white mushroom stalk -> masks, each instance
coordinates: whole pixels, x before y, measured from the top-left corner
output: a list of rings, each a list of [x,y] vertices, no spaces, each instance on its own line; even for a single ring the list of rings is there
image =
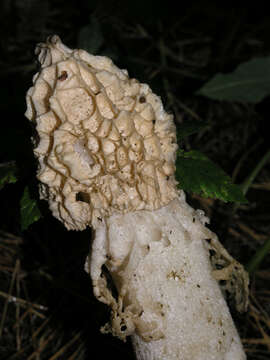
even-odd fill
[[[106,57],[90,55],[83,50],[72,50],[66,47],[57,36],[52,36],[46,43],[38,44],[36,51],[41,67],[41,71],[34,76],[33,83],[27,94],[27,118],[35,123],[40,140],[34,152],[39,161],[38,178],[41,182],[40,191],[41,197],[47,200],[54,216],[64,223],[68,229],[82,230],[89,226],[94,227],[95,235],[86,268],[92,279],[95,297],[111,307],[111,321],[102,328],[102,332],[109,332],[123,340],[131,335],[137,357],[141,360],[241,360],[246,358],[237,332],[217,280],[223,280],[223,287],[235,296],[237,309],[242,310],[246,308],[248,279],[243,267],[230,256],[219,242],[215,234],[204,225],[208,220],[200,209],[196,211],[186,203],[184,192],[178,189],[174,176],[177,145],[173,116],[166,113],[159,97],[153,94],[149,86],[129,78],[126,70],[120,70]],[[112,294],[107,284],[104,266],[109,270],[118,294]]]

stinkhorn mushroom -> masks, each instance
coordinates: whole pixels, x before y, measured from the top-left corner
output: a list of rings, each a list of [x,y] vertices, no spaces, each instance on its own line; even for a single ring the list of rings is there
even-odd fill
[[[41,68],[33,79],[33,85],[27,93],[27,118],[36,124],[39,142],[34,152],[39,161],[38,178],[40,182],[40,198],[48,200],[51,211],[68,229],[82,230],[91,225],[95,231],[90,253],[86,262],[86,269],[91,277],[96,298],[111,307],[111,321],[102,328],[103,333],[109,332],[123,340],[131,336],[137,358],[143,360],[242,360],[246,358],[240,340],[218,281],[222,280],[223,287],[235,296],[236,307],[240,310],[246,309],[248,278],[242,266],[229,255],[219,242],[216,235],[204,225],[209,222],[202,210],[195,210],[186,203],[184,191],[178,189],[174,176],[177,145],[173,116],[165,111],[160,98],[152,92],[149,86],[129,78],[127,70],[119,70],[108,57],[92,55],[83,50],[72,50],[63,44],[58,36],[52,36],[44,43],[38,44],[36,50]],[[118,295],[112,293],[107,283],[106,271],[110,272]]]

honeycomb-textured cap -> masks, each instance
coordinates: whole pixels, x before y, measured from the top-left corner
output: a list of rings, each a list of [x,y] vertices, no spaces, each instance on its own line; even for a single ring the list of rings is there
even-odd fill
[[[38,179],[42,182],[40,190],[41,197],[48,200],[54,216],[61,220],[68,229],[82,230],[88,225],[96,226],[102,218],[116,212],[124,213],[142,209],[150,210],[157,209],[171,201],[178,193],[174,176],[177,145],[173,116],[165,112],[160,98],[152,92],[148,85],[139,83],[136,79],[130,79],[126,70],[119,70],[108,57],[92,55],[83,50],[71,50],[63,44],[58,36],[54,35],[44,43],[38,44],[36,50],[42,70],[33,77],[33,85],[26,94],[27,106],[26,117],[35,123],[39,138],[39,142],[34,152],[39,161]]]

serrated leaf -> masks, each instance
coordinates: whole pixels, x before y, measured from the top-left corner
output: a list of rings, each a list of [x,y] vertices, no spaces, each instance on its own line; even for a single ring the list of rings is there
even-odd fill
[[[92,54],[96,54],[97,53],[104,42],[104,38],[102,33],[100,24],[97,18],[93,16],[92,16],[88,25],[81,28],[79,32],[78,39],[78,47],[83,49],[87,51]]]
[[[216,165],[207,157],[198,151],[193,151],[188,152],[180,151],[179,150],[176,165],[176,178],[179,182],[179,187],[186,191],[195,193],[205,197],[215,198],[223,201],[247,203],[240,186],[233,184],[230,178],[220,167]]]
[[[41,214],[37,204],[36,200],[30,197],[29,189],[26,185],[24,192],[20,202],[21,225],[21,230],[23,231],[27,229],[31,224],[39,220],[41,216]]]
[[[270,57],[265,57],[263,58],[255,58],[238,66],[235,71],[229,74],[217,74],[198,91],[195,93],[198,95],[203,95],[214,100],[246,102],[257,103],[270,94]]]
[[[202,121],[186,121],[177,126],[177,136],[178,140],[181,140],[186,137],[196,133],[198,132],[207,126],[208,124]]]
[[[14,183],[17,181],[17,177],[16,174],[17,168],[15,162],[8,162],[10,163],[6,163],[0,164],[0,191],[6,184],[10,183]]]

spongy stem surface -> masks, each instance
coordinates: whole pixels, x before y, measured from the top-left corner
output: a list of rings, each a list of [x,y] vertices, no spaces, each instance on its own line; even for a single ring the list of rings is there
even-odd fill
[[[172,201],[166,206],[154,211],[138,211],[124,215],[116,214],[108,218],[97,231],[98,242],[94,243],[90,264],[95,294],[102,301],[110,305],[112,309],[111,324],[104,327],[103,331],[110,331],[115,335],[123,339],[130,334],[138,360],[242,360],[246,359],[239,337],[228,308],[217,282],[213,277],[208,251],[205,242],[217,236],[204,225],[206,219],[200,212],[196,211],[187,204],[183,195]],[[109,270],[118,291],[118,298],[113,297],[107,287],[101,268],[104,263]]]

